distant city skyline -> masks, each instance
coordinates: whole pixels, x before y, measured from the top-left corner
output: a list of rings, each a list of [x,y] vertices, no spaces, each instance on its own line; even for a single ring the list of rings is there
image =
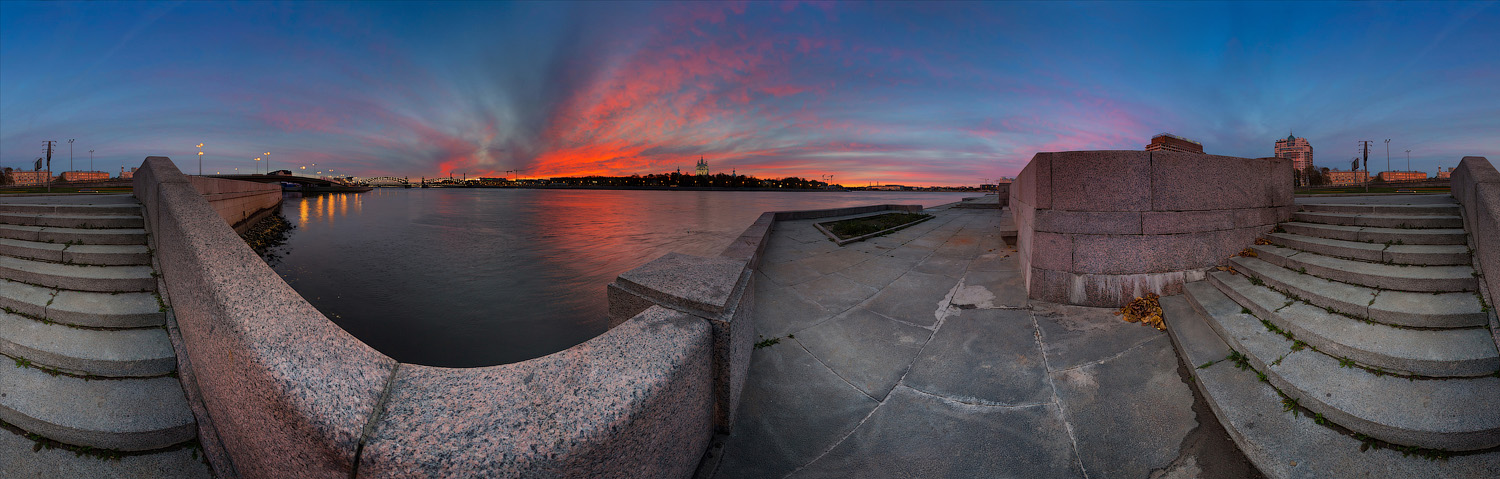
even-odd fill
[[[1432,173],[1470,154],[1500,159],[1500,65],[1489,52],[1500,47],[1500,8],[1487,2],[1391,3],[1124,3],[519,3],[5,2],[0,20],[0,166],[29,170],[45,141],[76,139],[76,152],[92,151],[95,170],[137,167],[146,155],[170,155],[184,171],[195,172],[200,142],[204,172],[263,169],[296,169],[310,164],[355,176],[511,176],[629,175],[693,169],[700,156],[717,170],[764,177],[836,178],[846,184],[972,185],[1017,174],[1037,151],[1104,149],[1139,150],[1149,137],[1164,130],[1201,142],[1211,154],[1264,158],[1268,145],[1292,131],[1318,147],[1318,167],[1346,168],[1359,140],[1390,141],[1391,164]]]

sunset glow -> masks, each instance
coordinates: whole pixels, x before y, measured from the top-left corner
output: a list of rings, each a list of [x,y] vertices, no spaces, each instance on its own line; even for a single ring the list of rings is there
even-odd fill
[[[25,3],[7,2],[0,15],[0,166],[29,166],[46,140],[77,138],[106,170],[137,166],[146,155],[169,155],[183,165],[202,148],[204,170],[255,169],[259,157],[281,170],[318,163],[352,175],[532,177],[647,174],[690,169],[702,156],[716,173],[734,171],[763,178],[831,175],[842,184],[972,185],[1017,173],[1037,150],[1141,149],[1156,132],[1170,132],[1199,141],[1210,154],[1271,157],[1273,141],[1292,132],[1313,142],[1321,166],[1346,166],[1358,140],[1392,138],[1393,151],[1411,150],[1415,170],[1451,167],[1464,155],[1500,156],[1499,82],[1500,13],[1492,3],[989,3],[485,3]]]

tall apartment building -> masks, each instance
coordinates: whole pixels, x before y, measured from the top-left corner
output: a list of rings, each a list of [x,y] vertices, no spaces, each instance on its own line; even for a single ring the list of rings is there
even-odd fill
[[[1152,137],[1151,142],[1145,147],[1145,151],[1173,151],[1202,154],[1204,153],[1201,143],[1167,133],[1161,133]]]
[[[1294,170],[1300,173],[1307,167],[1313,164],[1313,148],[1305,138],[1300,138],[1290,135],[1284,139],[1277,140],[1275,144],[1275,157],[1291,159]]]

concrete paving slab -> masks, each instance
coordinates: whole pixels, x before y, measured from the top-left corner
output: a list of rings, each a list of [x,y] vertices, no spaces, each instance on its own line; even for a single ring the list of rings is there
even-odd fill
[[[777,285],[771,282],[758,279],[755,283],[755,308],[753,312],[755,319],[755,326],[758,334],[768,337],[779,337],[799,331],[831,317],[833,314],[817,304],[804,298],[791,287]]]
[[[1051,373],[1065,419],[1073,425],[1079,456],[1090,477],[1148,477],[1153,470],[1165,468],[1178,456],[1181,438],[1198,426],[1192,407],[1192,392],[1176,373],[1177,359],[1169,338],[1163,332],[1149,341],[1101,362]]]
[[[970,261],[966,258],[950,256],[941,256],[933,254],[917,264],[911,269],[917,272],[942,275],[956,278],[963,276]]]
[[[1015,254],[1015,250],[1010,248],[1005,248],[994,252],[983,253],[975,257],[970,263],[968,267],[968,271],[1020,271],[1019,258]]]
[[[716,478],[754,478],[781,477],[810,462],[834,446],[860,423],[879,403],[841,379],[795,342],[784,340],[779,344],[755,350],[752,357],[751,374],[746,382],[734,431],[728,439]]]
[[[1028,300],[1024,284],[1024,278],[1020,271],[971,271],[964,277],[963,282],[967,293],[976,287],[982,292],[977,295],[981,298],[988,297],[988,300],[977,302],[965,299],[973,297],[968,294],[955,294],[954,304],[965,305],[973,305],[980,308],[993,307],[1019,308],[1026,306]]]
[[[896,321],[861,308],[856,307],[841,315],[797,333],[795,339],[833,371],[868,395],[878,400],[884,400],[886,396],[907,371],[915,357],[932,336],[932,331]]]
[[[902,383],[916,389],[969,403],[1012,406],[1050,402],[1051,390],[1046,385],[1046,369],[1029,310],[963,310],[958,316],[948,318],[919,356]]]
[[[922,393],[906,387],[899,387],[854,433],[826,455],[789,477],[800,478],[900,477],[961,478],[1001,477],[1036,478],[1083,477],[1082,472],[1055,405],[1043,404],[1021,407],[980,406]]]
[[[877,256],[857,265],[839,272],[839,274],[860,283],[877,288],[881,288],[887,285],[907,272],[914,265],[913,261],[905,260],[883,256]]]
[[[790,286],[802,283],[823,276],[818,271],[804,264],[802,260],[769,264],[763,264],[760,271],[768,278],[778,284]]]
[[[958,278],[910,271],[898,278],[874,295],[864,307],[885,316],[915,325],[927,327],[933,326],[937,321],[936,312],[945,307],[949,292],[958,284]]]
[[[875,257],[875,255],[861,251],[850,249],[842,249],[835,251],[805,258],[798,263],[825,275],[845,269]]]
[[[857,282],[839,274],[830,274],[793,286],[801,296],[823,307],[824,310],[831,312],[841,312],[864,301],[877,293],[878,289]]]
[[[1067,369],[1113,357],[1142,343],[1162,337],[1166,334],[1149,326],[1123,321],[1121,317],[1112,314],[1115,310],[1040,302],[1033,302],[1034,316],[1040,331],[1049,366],[1055,371]]]

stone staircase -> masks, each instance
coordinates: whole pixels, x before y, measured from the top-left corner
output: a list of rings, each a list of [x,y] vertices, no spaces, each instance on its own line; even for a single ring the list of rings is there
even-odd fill
[[[1340,203],[1301,204],[1291,219],[1265,238],[1270,241],[1228,261],[1234,271],[1213,271],[1205,281],[1186,284],[1183,296],[1162,299],[1172,338],[1188,364],[1210,404],[1247,456],[1271,477],[1500,477],[1500,357],[1490,327],[1492,313],[1482,300],[1458,206],[1450,197],[1412,197],[1411,204],[1367,204],[1400,201],[1392,197],[1355,197]],[[1432,462],[1403,456],[1409,454],[1446,459]]]
[[[18,430],[61,449],[38,448],[30,441],[0,440],[0,477],[54,476],[67,471],[114,476],[204,476],[209,473],[190,446],[197,435],[195,420],[176,375],[177,363],[166,325],[166,308],[159,298],[140,205],[129,195],[0,197],[0,317],[0,352],[10,364],[0,365],[0,419],[9,425],[5,437]],[[82,450],[101,451],[107,456],[123,456],[120,461],[102,461],[73,453]],[[69,461],[93,461],[83,470]],[[118,463],[122,470],[109,471],[110,463]]]

